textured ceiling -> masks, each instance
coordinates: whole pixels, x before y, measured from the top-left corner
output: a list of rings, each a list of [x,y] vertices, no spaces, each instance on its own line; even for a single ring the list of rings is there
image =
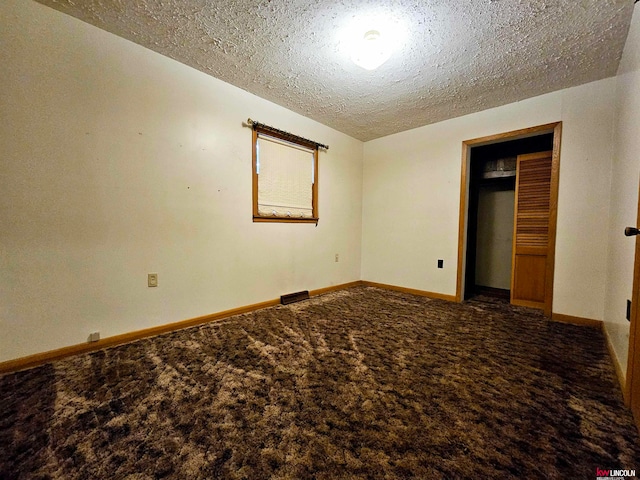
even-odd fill
[[[146,47],[364,141],[615,75],[632,16],[633,0],[477,0],[471,1],[427,0],[37,0],[49,6]],[[403,35],[391,59],[375,71],[364,70],[352,63],[345,50],[344,33],[351,25],[376,18],[383,18]]]

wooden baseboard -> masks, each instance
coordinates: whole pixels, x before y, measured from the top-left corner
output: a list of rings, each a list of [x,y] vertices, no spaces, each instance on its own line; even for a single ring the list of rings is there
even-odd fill
[[[95,342],[78,344],[11,360],[0,363],[0,373],[6,373],[26,369],[75,355],[99,350],[174,331],[195,326],[214,321],[280,304],[280,299],[268,301],[185,320],[104,338]]]
[[[343,284],[327,287],[309,291],[311,297],[321,295],[332,292],[346,289],[360,286],[364,285],[362,281],[356,281]]]
[[[553,313],[552,316],[552,320],[565,323],[570,323],[576,325],[586,326],[600,328],[603,332],[607,349],[615,370],[617,378],[623,394],[625,397],[625,402],[628,403],[627,394],[625,387],[626,383],[626,376],[614,348],[608,332],[602,321],[580,317],[576,317],[568,315]]]
[[[551,320],[562,323],[567,323],[575,325],[585,326],[603,329],[603,322],[600,320],[586,318],[556,313],[552,313]]]
[[[251,312],[280,304],[280,298],[228,310],[194,318],[108,337],[95,342],[79,344],[31,355],[0,363],[0,374],[18,371],[34,367],[76,355],[95,351],[182,329],[224,319],[232,316]],[[311,291],[309,295],[314,296],[362,285],[360,281],[348,283]]]
[[[607,348],[616,373],[617,378],[626,402],[628,404],[627,392],[625,388],[626,381],[626,377],[612,343],[609,334],[602,321],[598,320],[561,314],[553,313],[552,316],[552,320],[557,322],[568,323],[581,326],[585,326],[599,328],[603,331]]]
[[[629,400],[627,397],[628,393],[626,389],[626,376],[624,371],[621,365],[618,357],[613,346],[610,336],[605,326],[603,324],[603,331],[605,338],[607,348],[613,364],[615,369],[616,375],[623,394],[626,405],[629,405]]]
[[[383,289],[392,290],[415,295],[423,296],[431,298],[444,300],[452,302],[456,302],[456,296],[420,290],[397,286],[367,281],[362,281],[360,285],[375,287]]]
[[[91,352],[190,327],[224,319],[232,316],[251,312],[280,304],[279,298],[194,318],[108,337],[95,342],[74,345],[31,355],[0,363],[0,374],[18,371],[38,366],[75,355]],[[368,286],[449,301],[456,302],[456,296],[367,281],[356,281],[309,291],[311,296],[316,296],[332,292],[360,286]],[[593,327],[602,328],[602,321],[554,313],[552,319],[556,321]],[[619,378],[624,379],[621,368],[614,353],[612,355]],[[611,351],[611,347],[608,340],[608,345]]]

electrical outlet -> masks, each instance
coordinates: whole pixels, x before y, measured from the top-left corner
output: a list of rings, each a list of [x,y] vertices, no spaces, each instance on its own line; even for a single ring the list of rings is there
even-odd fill
[[[339,254],[336,253],[335,256],[335,262],[339,262]]]
[[[148,287],[157,287],[158,285],[158,274],[156,273],[149,273],[148,276]]]
[[[443,261],[442,259],[438,259],[437,264],[437,268],[442,269],[443,267]]]
[[[88,342],[96,342],[100,340],[100,332],[93,332],[89,334]]]

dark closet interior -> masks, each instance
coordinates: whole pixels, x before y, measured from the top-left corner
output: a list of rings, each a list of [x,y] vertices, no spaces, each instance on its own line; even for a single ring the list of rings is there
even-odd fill
[[[506,299],[510,299],[510,287],[514,205],[515,199],[516,162],[518,155],[553,150],[553,133],[529,137],[470,148],[470,168],[465,286],[465,299],[478,295],[488,295]]]

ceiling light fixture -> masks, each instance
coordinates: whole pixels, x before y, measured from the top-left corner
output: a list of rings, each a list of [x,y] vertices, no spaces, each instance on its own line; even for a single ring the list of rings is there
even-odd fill
[[[385,37],[377,30],[369,30],[364,34],[363,38],[358,41],[354,44],[351,57],[353,62],[357,65],[368,70],[373,70],[377,68],[390,58],[392,51],[391,46]]]

